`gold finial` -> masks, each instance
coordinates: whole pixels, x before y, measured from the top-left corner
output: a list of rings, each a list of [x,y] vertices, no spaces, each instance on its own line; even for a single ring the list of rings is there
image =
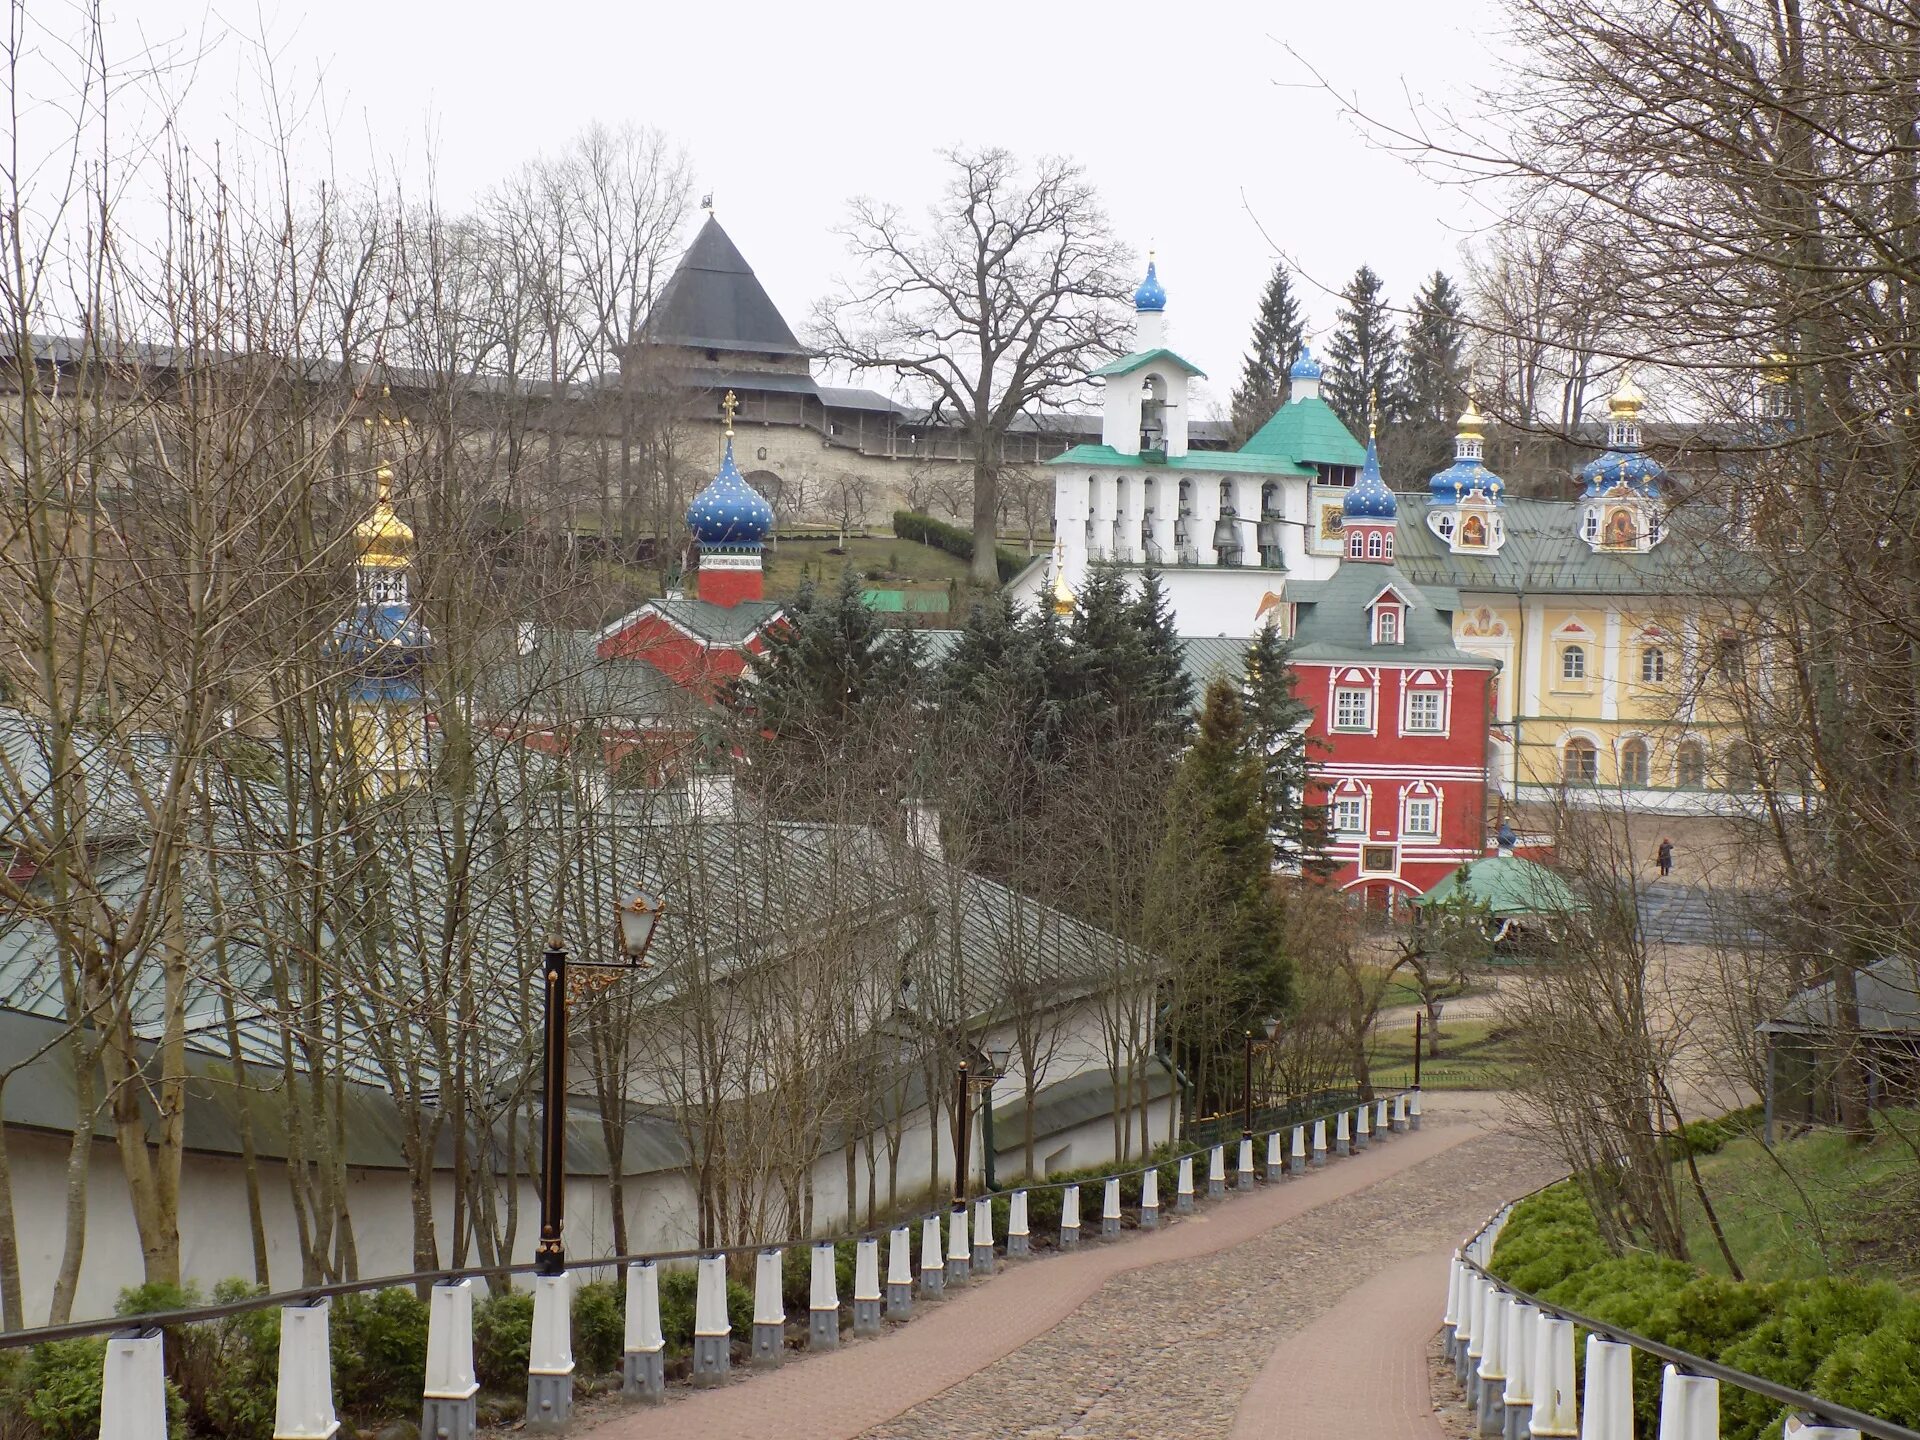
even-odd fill
[[[376,470],[376,504],[381,507],[391,508],[392,490],[394,476],[391,466],[383,462]]]
[[[1377,387],[1370,392],[1368,415],[1370,440],[1377,439],[1379,401]]]
[[[1622,383],[1610,398],[1609,405],[1611,412],[1615,419],[1630,420],[1636,418],[1646,402],[1646,395],[1634,381],[1631,368],[1623,376]]]
[[[1487,426],[1486,417],[1477,409],[1477,402],[1473,392],[1469,390],[1466,407],[1458,421],[1458,431],[1463,438],[1480,438]]]
[[[730,438],[733,434],[733,420],[738,407],[738,402],[734,392],[730,389],[724,397],[721,407],[724,419],[724,434]]]

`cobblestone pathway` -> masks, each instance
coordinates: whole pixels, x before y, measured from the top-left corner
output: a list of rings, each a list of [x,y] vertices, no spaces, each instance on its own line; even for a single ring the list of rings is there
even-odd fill
[[[1428,1410],[1425,1349],[1438,1318],[1448,1248],[1503,1200],[1552,1177],[1552,1164],[1531,1147],[1489,1125],[1494,1113],[1485,1099],[1435,1097],[1425,1128],[1309,1176],[1216,1204],[1156,1234],[1015,1266],[920,1315],[903,1330],[648,1412],[628,1412],[595,1431],[598,1440],[795,1436],[911,1440],[1022,1436],[1024,1440],[1174,1440],[1178,1437],[1366,1435],[1372,1440],[1439,1435]]]

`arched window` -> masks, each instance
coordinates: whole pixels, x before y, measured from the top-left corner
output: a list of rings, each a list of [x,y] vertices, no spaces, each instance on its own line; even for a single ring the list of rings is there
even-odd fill
[[[1583,536],[1589,541],[1596,541],[1599,535],[1600,519],[1597,509],[1589,509],[1585,514],[1583,524]]]
[[[1748,792],[1756,788],[1757,774],[1756,756],[1752,746],[1746,740],[1736,740],[1725,752],[1724,769],[1726,790],[1737,792]]]
[[[1384,552],[1385,558],[1391,559],[1394,555],[1394,532],[1388,531],[1384,538]]]
[[[1575,681],[1582,680],[1586,677],[1585,647],[1579,644],[1567,644],[1562,651],[1562,679]]]
[[[1647,646],[1641,653],[1641,678],[1644,683],[1655,684],[1663,682],[1665,678],[1665,660],[1663,650],[1656,646]]]
[[[1368,532],[1366,548],[1367,557],[1371,559],[1377,559],[1382,557],[1382,537],[1378,531]]]
[[[1569,784],[1591,784],[1598,778],[1597,750],[1593,743],[1583,738],[1575,737],[1566,741],[1563,748],[1563,780]]]
[[[1349,538],[1349,558],[1363,558],[1363,539],[1361,533],[1356,531]]]
[[[1378,614],[1378,643],[1385,645],[1399,643],[1399,613],[1395,610],[1383,607]]]
[[[1676,748],[1674,764],[1674,782],[1677,788],[1699,789],[1704,787],[1706,778],[1706,764],[1702,747],[1695,741],[1684,741]]]
[[[1626,788],[1640,789],[1647,788],[1650,782],[1650,748],[1644,740],[1633,738],[1628,740],[1621,746],[1620,755],[1621,782]]]
[[[1451,540],[1454,529],[1454,518],[1449,514],[1441,514],[1438,520],[1438,531],[1443,539]]]

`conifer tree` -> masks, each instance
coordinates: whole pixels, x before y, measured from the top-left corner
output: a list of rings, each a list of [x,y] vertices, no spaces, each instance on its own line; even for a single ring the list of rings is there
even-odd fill
[[[1323,396],[1352,432],[1363,435],[1368,425],[1370,404],[1377,398],[1381,425],[1397,420],[1403,408],[1401,361],[1397,334],[1381,278],[1363,263],[1342,292],[1342,302],[1328,346]]]
[[[1283,261],[1276,265],[1265,289],[1253,327],[1251,347],[1245,359],[1240,384],[1233,393],[1231,413],[1234,445],[1244,444],[1289,399],[1291,367],[1297,359],[1304,341],[1303,318],[1291,288],[1287,267]]]
[[[1263,1032],[1289,1001],[1292,976],[1283,947],[1281,907],[1273,884],[1261,766],[1249,752],[1245,717],[1235,686],[1218,679],[1207,690],[1194,743],[1183,759],[1167,800],[1167,833],[1156,861],[1149,893],[1157,947],[1171,962],[1170,1027],[1181,1064],[1193,1079],[1201,1106],[1218,1109],[1237,1088],[1234,1063],[1244,1031]]]
[[[1242,691],[1247,749],[1262,771],[1262,803],[1276,867],[1290,873],[1324,876],[1332,868],[1326,854],[1326,807],[1308,802],[1309,752],[1307,726],[1312,710],[1296,693],[1297,675],[1291,664],[1291,644],[1269,620],[1248,648]]]
[[[1435,270],[1417,295],[1404,342],[1404,443],[1397,455],[1410,474],[1423,475],[1448,463],[1454,421],[1464,408],[1470,376],[1465,354],[1464,303],[1460,293],[1445,273]]]
[[[1147,656],[1141,687],[1155,714],[1152,724],[1173,750],[1184,745],[1191,730],[1194,698],[1192,681],[1186,670],[1180,641],[1174,626],[1174,615],[1157,569],[1148,568],[1141,577],[1139,590],[1133,601],[1133,620],[1139,630]]]

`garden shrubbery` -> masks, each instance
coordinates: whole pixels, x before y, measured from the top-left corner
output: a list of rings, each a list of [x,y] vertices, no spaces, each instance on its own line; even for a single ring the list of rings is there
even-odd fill
[[[1488,1268],[1497,1277],[1549,1305],[1905,1425],[1920,1425],[1920,1306],[1892,1285],[1825,1278],[1768,1283],[1730,1281],[1679,1262],[1642,1255],[1611,1257],[1577,1188],[1568,1181],[1521,1202],[1510,1216]],[[1722,1435],[1739,1440],[1779,1434],[1780,1406],[1729,1384],[1721,1386]],[[1637,1421],[1643,1435],[1655,1433],[1660,1365],[1651,1355],[1637,1354],[1634,1379]],[[1721,1144],[1741,1132],[1738,1124],[1687,1136],[1688,1145]]]
[[[971,531],[919,512],[903,510],[894,512],[893,527],[896,537],[915,541],[943,551],[963,560],[971,560],[974,553],[974,540]],[[1029,563],[1028,558],[1001,547],[996,547],[995,555],[998,577],[1003,584],[1012,579]]]

